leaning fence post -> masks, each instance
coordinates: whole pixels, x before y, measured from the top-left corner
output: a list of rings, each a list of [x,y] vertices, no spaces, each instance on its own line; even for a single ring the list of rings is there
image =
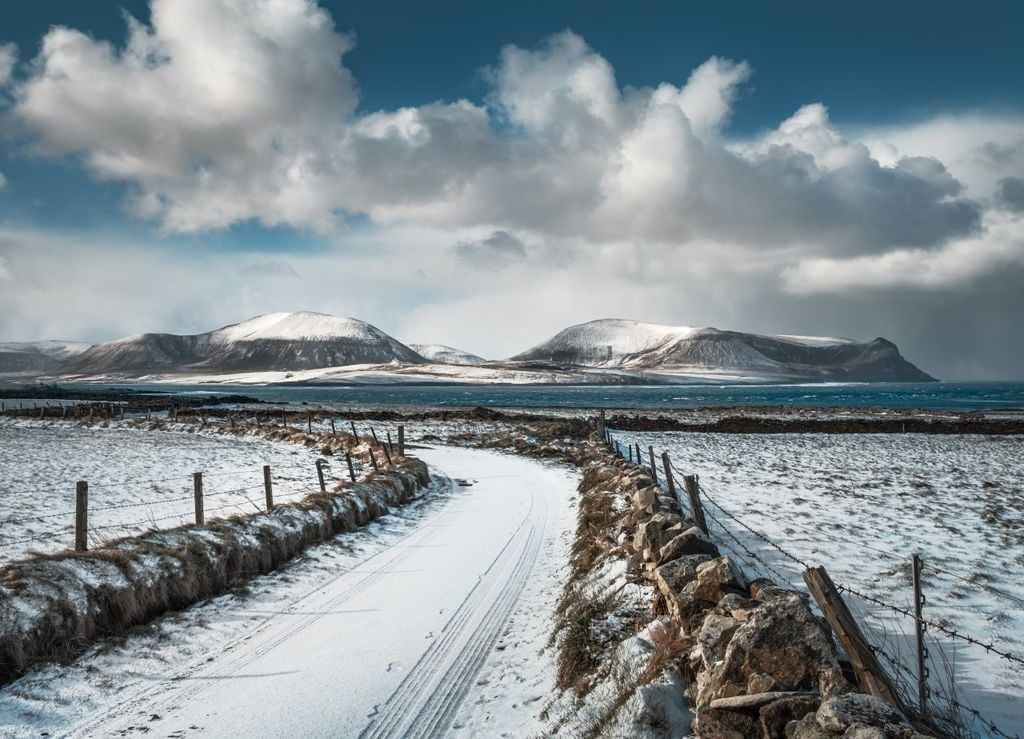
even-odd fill
[[[377,435],[373,426],[370,427],[370,428],[372,436],[374,443],[376,446],[380,446],[380,443],[378,439]]]
[[[398,446],[398,453],[400,457],[405,457],[405,429],[403,424],[399,424],[397,428]]]
[[[671,470],[671,465],[669,455],[667,452],[662,452],[662,459],[665,477],[669,494],[678,502],[675,485]]]
[[[196,472],[193,474],[194,494],[195,519],[196,525],[204,525],[203,489],[203,472]]]
[[[324,459],[317,459],[315,463],[321,493],[326,493],[326,486],[325,479],[323,471]]]
[[[353,484],[356,480],[356,477],[354,469],[351,455],[346,452],[345,456],[348,468],[350,479]]]
[[[870,694],[889,703],[907,714],[906,708],[864,636],[852,614],[840,595],[835,585],[823,567],[805,569],[803,576],[808,588],[845,651],[851,663],[862,688]]]
[[[264,465],[263,469],[263,473],[266,501],[267,512],[273,511],[274,506],[271,469],[271,465]]]
[[[653,445],[649,445],[649,454],[651,471],[652,477],[655,483],[659,482],[658,481],[658,477],[655,459],[655,455]]]
[[[927,651],[924,645],[924,637],[925,627],[922,616],[922,612],[925,601],[922,589],[922,580],[921,576],[922,562],[919,554],[915,553],[912,555],[915,616],[915,622],[917,657],[917,668],[919,700],[919,711],[922,718],[927,717],[928,680],[929,672],[926,665]]]
[[[383,445],[382,448],[388,467],[392,466],[392,459],[387,445]]]
[[[699,485],[697,475],[684,475],[683,479],[687,492],[690,504],[691,513],[695,523],[705,534],[709,534],[709,529],[704,514],[699,494]]]
[[[75,527],[75,551],[86,551],[88,547],[87,537],[88,527],[88,485],[87,481],[78,481],[76,485],[76,504]]]
[[[387,446],[392,453],[394,452],[394,448],[391,436],[389,429],[386,436],[387,440]],[[389,462],[390,464],[390,459]]]
[[[359,439],[354,422],[350,420],[350,426],[352,435],[358,444]]]
[[[375,456],[372,448],[369,448],[369,454],[371,463],[375,471],[379,471],[378,463]]]

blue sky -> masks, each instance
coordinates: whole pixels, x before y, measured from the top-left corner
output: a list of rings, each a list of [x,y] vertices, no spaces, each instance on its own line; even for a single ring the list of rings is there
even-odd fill
[[[542,3],[285,2],[280,15],[260,1],[239,17],[235,0],[127,0],[117,3],[46,0],[0,10],[0,40],[15,63],[0,92],[0,310],[0,340],[57,336],[98,340],[140,330],[198,331],[269,310],[316,309],[362,317],[408,341],[441,341],[493,356],[513,353],[571,322],[610,315],[769,332],[886,335],[934,374],[959,377],[1024,377],[1024,347],[1007,316],[1020,315],[1023,259],[1017,181],[1024,182],[1024,52],[1018,38],[1024,7],[1014,3],[893,3],[824,4]],[[86,288],[47,292],[45,275],[71,270],[103,286],[103,298],[92,302]],[[949,352],[950,330],[965,335],[969,351]],[[162,291],[127,285],[158,277]],[[142,24],[129,32],[125,12]],[[518,245],[492,255],[494,243]]]

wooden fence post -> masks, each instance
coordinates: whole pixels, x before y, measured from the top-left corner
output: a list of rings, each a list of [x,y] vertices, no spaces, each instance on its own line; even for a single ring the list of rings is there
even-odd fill
[[[599,412],[598,425],[598,429],[600,434],[603,439],[606,435],[606,412],[604,409],[600,409]]]
[[[269,512],[274,509],[271,465],[264,465],[263,469],[263,473],[267,511]]]
[[[320,490],[322,493],[326,493],[326,485],[323,471],[324,459],[317,459],[315,463],[317,473],[319,482]]]
[[[350,479],[353,484],[356,480],[356,476],[354,470],[352,459],[350,454],[346,452],[345,456],[348,468]]]
[[[307,411],[307,432],[312,434],[312,413]]]
[[[371,433],[374,443],[376,446],[380,446],[380,442],[379,441],[376,433],[374,427],[371,426]]]
[[[357,444],[359,439],[354,422],[350,420],[350,423],[351,431],[353,438],[356,440]]]
[[[398,444],[398,453],[400,457],[405,457],[405,429],[403,424],[399,424],[397,428]]]
[[[375,471],[379,471],[378,463],[375,456],[372,447],[369,451],[369,454],[372,465]]]
[[[202,472],[197,472],[193,474],[194,495],[195,521],[197,525],[204,525],[205,521],[204,515],[203,494],[203,479]]]
[[[691,513],[695,523],[705,534],[709,534],[708,526],[704,514],[699,495],[699,490],[698,477],[695,475],[684,475],[683,478],[685,487],[689,498]]]
[[[387,440],[387,446],[392,454],[394,451],[394,446],[392,442],[391,434],[389,429],[386,436]]]
[[[850,660],[862,688],[870,694],[889,703],[910,716],[887,675],[883,670],[870,646],[827,572],[823,567],[815,567],[806,570],[803,575],[805,582]]]
[[[635,442],[636,458],[636,464],[641,467],[643,463],[642,460],[643,459],[641,449],[639,442]]]
[[[678,502],[674,480],[671,469],[671,465],[669,455],[667,452],[662,452],[662,459],[665,477],[669,494]]]
[[[336,435],[336,430],[335,421],[333,417],[330,419],[330,423],[331,431],[332,435]]]
[[[628,444],[629,456],[629,462],[632,463],[633,461],[633,446],[631,443],[629,446]]]
[[[392,466],[392,459],[387,445],[383,445],[382,448],[388,467]]]
[[[658,481],[658,475],[656,466],[655,455],[653,445],[649,445],[649,455],[652,478],[656,484]]]
[[[927,651],[924,644],[924,624],[922,618],[922,612],[925,601],[923,594],[921,573],[922,567],[922,562],[919,554],[913,553],[912,558],[913,581],[915,612],[915,622],[917,657],[917,669],[919,700],[919,714],[921,718],[927,718],[928,679],[929,673],[926,663]]]
[[[78,481],[76,485],[76,504],[75,527],[75,550],[79,552],[88,550],[88,485],[87,481]]]

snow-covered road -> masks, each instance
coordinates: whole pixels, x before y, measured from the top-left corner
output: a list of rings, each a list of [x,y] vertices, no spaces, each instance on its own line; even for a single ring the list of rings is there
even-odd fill
[[[552,613],[566,566],[571,528],[574,479],[567,471],[525,459],[476,450],[438,448],[416,452],[435,470],[453,479],[448,491],[404,532],[330,573],[303,583],[302,565],[260,579],[267,595],[244,599],[209,614],[205,618],[238,618],[247,609],[251,617],[227,640],[189,651],[188,665],[151,658],[160,640],[146,644],[147,659],[165,667],[164,672],[120,685],[116,675],[107,675],[107,697],[90,695],[91,708],[63,726],[46,721],[23,727],[36,736],[43,726],[60,735],[237,736],[425,737],[445,734],[522,736],[539,728],[537,716],[550,694],[553,672],[551,651],[541,655],[550,634]],[[18,693],[18,682],[0,692],[0,733],[12,730],[13,712],[25,709],[23,694],[45,702],[48,682],[38,679]],[[52,666],[54,701],[78,691],[65,683],[91,671],[78,663],[67,676]],[[78,661],[96,660],[93,671],[110,667],[109,654]],[[251,619],[252,609],[264,610],[259,619]]]

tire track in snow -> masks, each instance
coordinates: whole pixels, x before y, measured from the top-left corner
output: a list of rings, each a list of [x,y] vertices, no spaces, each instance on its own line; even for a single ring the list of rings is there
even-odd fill
[[[548,519],[548,502],[531,484],[529,508],[519,525],[445,627],[444,633],[419,660],[386,703],[371,716],[371,722],[360,735],[360,739],[383,739],[387,737],[429,737],[441,735],[448,727],[476,675],[499,637],[537,559]],[[483,618],[473,628],[473,621],[482,614]]]

